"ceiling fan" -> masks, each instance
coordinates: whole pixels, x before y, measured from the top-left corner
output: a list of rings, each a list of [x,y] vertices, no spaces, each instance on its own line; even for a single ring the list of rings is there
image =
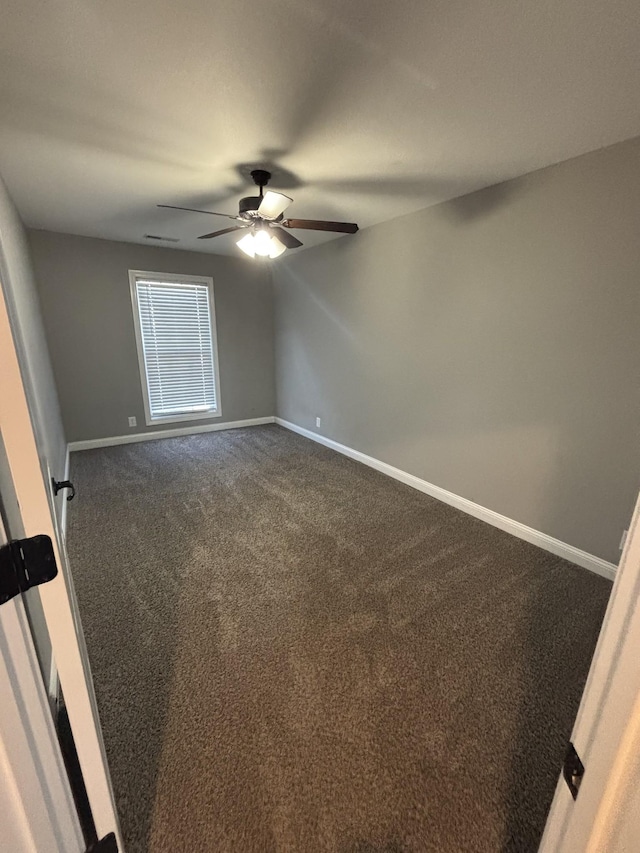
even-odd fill
[[[256,169],[250,172],[254,182],[259,188],[259,195],[242,198],[239,203],[239,214],[233,215],[172,205],[161,204],[157,207],[195,212],[224,217],[236,221],[236,225],[220,230],[202,235],[197,239],[209,239],[236,231],[251,229],[237,243],[238,247],[250,257],[261,256],[275,259],[286,250],[300,247],[304,244],[286,229],[303,229],[352,234],[358,232],[358,224],[351,223],[318,220],[284,219],[283,214],[293,200],[284,194],[272,191],[263,192],[271,177],[271,173],[261,169]]]

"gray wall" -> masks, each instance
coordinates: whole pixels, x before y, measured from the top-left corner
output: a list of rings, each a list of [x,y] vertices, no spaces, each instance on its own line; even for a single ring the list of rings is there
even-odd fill
[[[26,234],[21,219],[0,177],[0,281],[7,306],[44,477],[48,487],[48,471],[58,479],[63,479],[65,469],[66,443],[46,341],[38,297],[34,281]],[[48,679],[51,666],[51,646],[38,591],[31,590],[26,600],[37,650],[45,679]],[[0,461],[2,472],[2,493],[5,516],[10,525],[9,534],[15,538],[23,535],[18,508],[8,467]],[[55,512],[60,514],[64,497],[62,492],[55,500],[51,497]]]
[[[222,417],[209,419],[214,424],[275,414],[272,287],[264,266],[240,259],[39,231],[30,231],[29,237],[66,433],[69,441],[92,439],[189,426],[190,421],[146,427],[128,277],[128,269],[213,277],[217,320]],[[128,427],[128,415],[137,417],[137,427]],[[210,421],[200,418],[191,424],[201,426]]]
[[[4,184],[0,177],[0,277],[10,317],[32,419],[43,464],[49,466],[53,474],[59,479],[63,478],[66,452],[66,442],[49,354],[47,347],[40,304],[34,278],[26,231]]]
[[[640,417],[640,140],[632,140],[305,251],[273,267],[276,287],[276,367],[279,416],[313,430],[316,416],[322,416],[321,433],[593,554],[617,563],[619,538],[629,519],[640,482],[638,447]]]

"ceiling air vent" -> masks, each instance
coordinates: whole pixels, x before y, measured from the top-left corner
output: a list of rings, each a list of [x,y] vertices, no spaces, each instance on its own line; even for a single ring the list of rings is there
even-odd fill
[[[145,239],[155,241],[175,243],[179,242],[179,238],[168,237],[164,236],[149,234],[144,234]]]

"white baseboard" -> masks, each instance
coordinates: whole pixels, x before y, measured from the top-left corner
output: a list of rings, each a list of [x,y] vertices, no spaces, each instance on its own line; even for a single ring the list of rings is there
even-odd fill
[[[613,580],[617,568],[614,564],[568,544],[464,498],[386,463],[276,416],[275,423],[379,471],[403,483],[487,523],[597,574]]]
[[[148,441],[214,431],[233,429],[274,423],[276,419],[272,416],[244,420],[193,426],[162,430],[96,439],[85,440],[70,442],[68,448],[70,452]]]

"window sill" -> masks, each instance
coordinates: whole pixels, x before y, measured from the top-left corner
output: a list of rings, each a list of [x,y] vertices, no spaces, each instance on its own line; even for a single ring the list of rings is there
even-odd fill
[[[182,422],[195,421],[203,419],[214,419],[222,416],[222,410],[219,408],[215,410],[209,410],[201,412],[192,412],[188,413],[171,415],[164,417],[151,418],[147,417],[145,418],[147,426],[152,426],[160,424],[166,424]]]

